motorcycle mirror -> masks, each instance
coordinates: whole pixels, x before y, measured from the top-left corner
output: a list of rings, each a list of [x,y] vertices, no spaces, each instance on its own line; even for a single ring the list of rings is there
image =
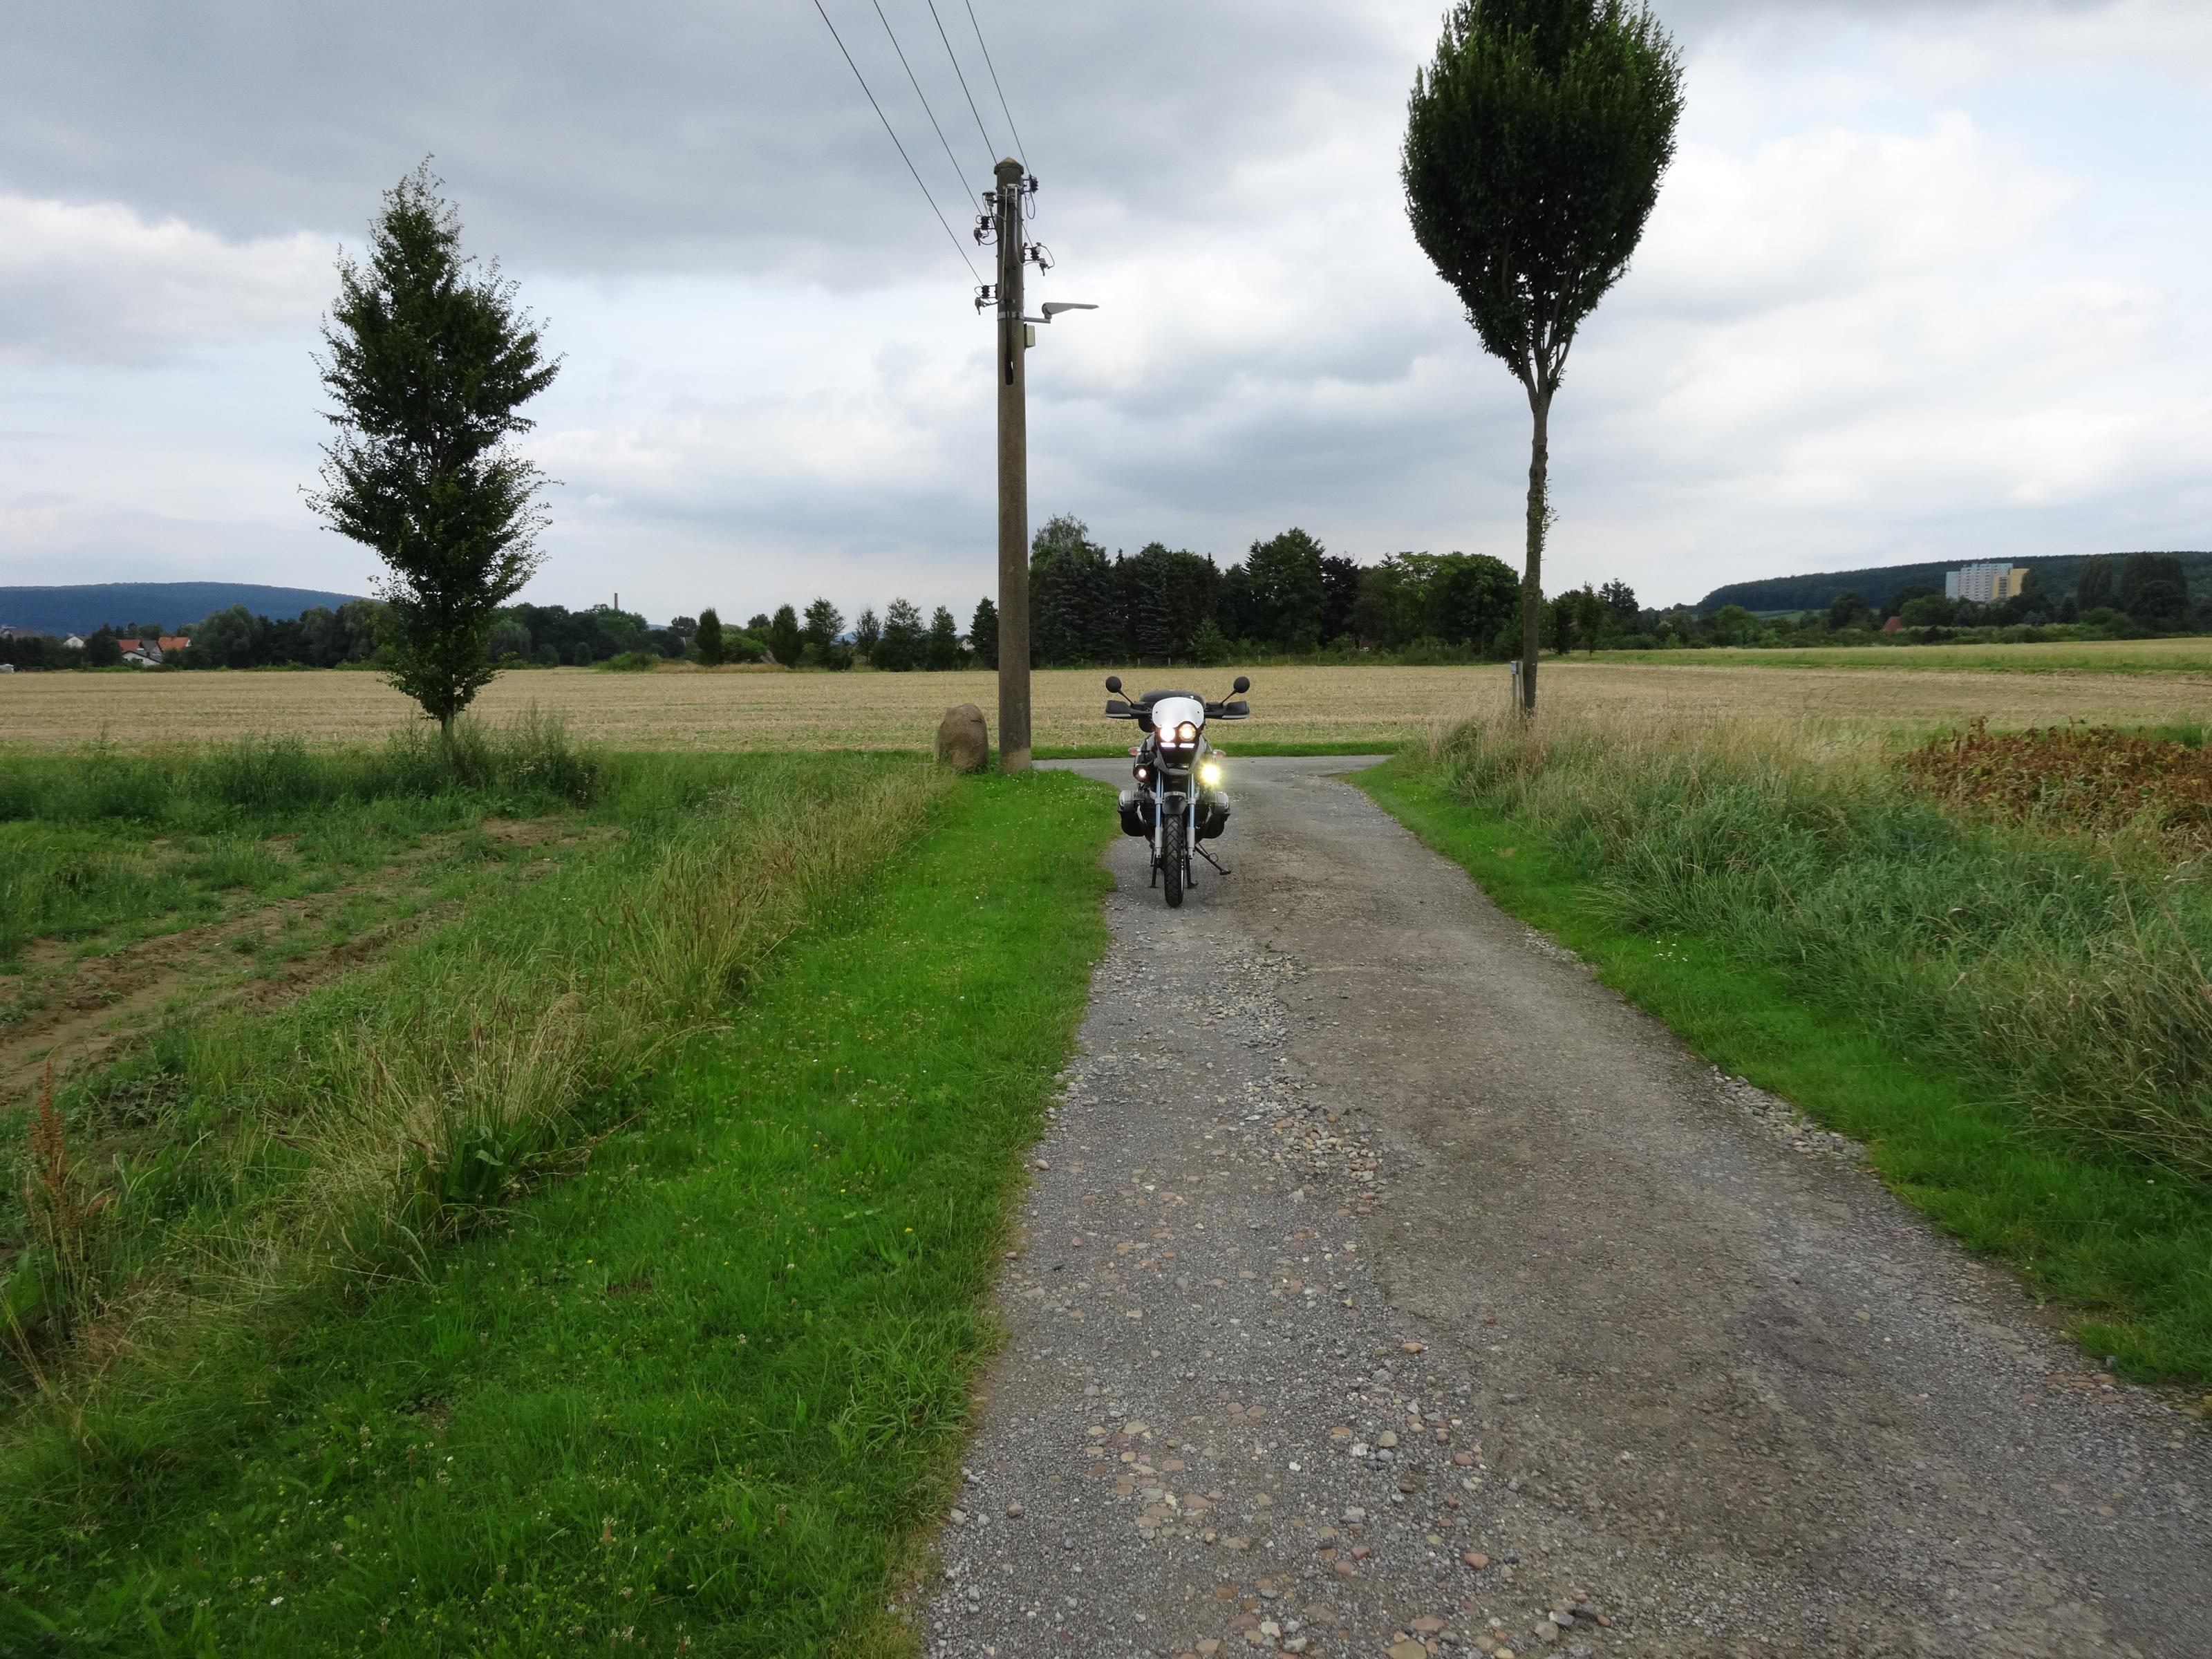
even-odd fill
[[[1242,694],[1249,691],[1250,688],[1250,682],[1248,677],[1239,675],[1233,683],[1232,691],[1237,694]]]
[[[1108,675],[1105,683],[1106,688],[1109,692],[1119,693],[1122,690],[1122,682],[1118,675]]]

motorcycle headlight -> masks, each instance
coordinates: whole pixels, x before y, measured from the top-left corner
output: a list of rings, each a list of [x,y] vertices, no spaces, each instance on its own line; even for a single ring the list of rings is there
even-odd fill
[[[1210,787],[1218,786],[1221,781],[1222,773],[1220,765],[1209,760],[1200,768],[1200,782]]]
[[[1188,747],[1195,744],[1198,735],[1197,727],[1192,722],[1185,721],[1176,726],[1173,734],[1173,744],[1178,747]]]
[[[1137,781],[1140,782],[1148,781],[1150,775],[1150,769],[1144,766],[1139,766],[1134,769],[1134,775]]]

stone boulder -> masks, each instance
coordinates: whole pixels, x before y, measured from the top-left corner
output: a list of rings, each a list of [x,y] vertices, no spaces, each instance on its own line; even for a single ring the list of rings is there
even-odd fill
[[[988,729],[982,712],[974,703],[964,703],[949,709],[941,721],[936,736],[935,752],[938,760],[964,774],[983,771],[988,762],[989,745]]]

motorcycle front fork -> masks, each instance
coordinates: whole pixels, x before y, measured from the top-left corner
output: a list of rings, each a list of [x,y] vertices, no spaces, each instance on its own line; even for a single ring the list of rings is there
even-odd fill
[[[1180,810],[1184,821],[1184,854],[1182,875],[1185,885],[1195,885],[1189,854],[1195,849],[1218,869],[1221,867],[1196,844],[1198,792],[1194,788],[1182,794]],[[1158,886],[1164,854],[1164,825],[1171,799],[1164,788],[1156,786],[1153,792],[1154,819],[1149,842],[1152,854],[1152,885]]]

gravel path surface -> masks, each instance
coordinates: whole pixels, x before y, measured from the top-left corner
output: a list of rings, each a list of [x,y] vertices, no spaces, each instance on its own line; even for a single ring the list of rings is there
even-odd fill
[[[1228,880],[1208,872],[1179,913],[1147,890],[1141,843],[1115,844],[1113,937],[1000,1293],[1011,1342],[989,1376],[962,1500],[939,1540],[944,1571],[915,1609],[931,1656],[1500,1655],[2212,1655],[2212,1439],[2151,1394],[2112,1384],[2049,1333],[2016,1286],[1934,1236],[1862,1170],[1850,1143],[1808,1128],[1784,1103],[1705,1067],[1340,781],[1339,760],[1235,761]],[[1121,765],[1076,764],[1118,782]]]

